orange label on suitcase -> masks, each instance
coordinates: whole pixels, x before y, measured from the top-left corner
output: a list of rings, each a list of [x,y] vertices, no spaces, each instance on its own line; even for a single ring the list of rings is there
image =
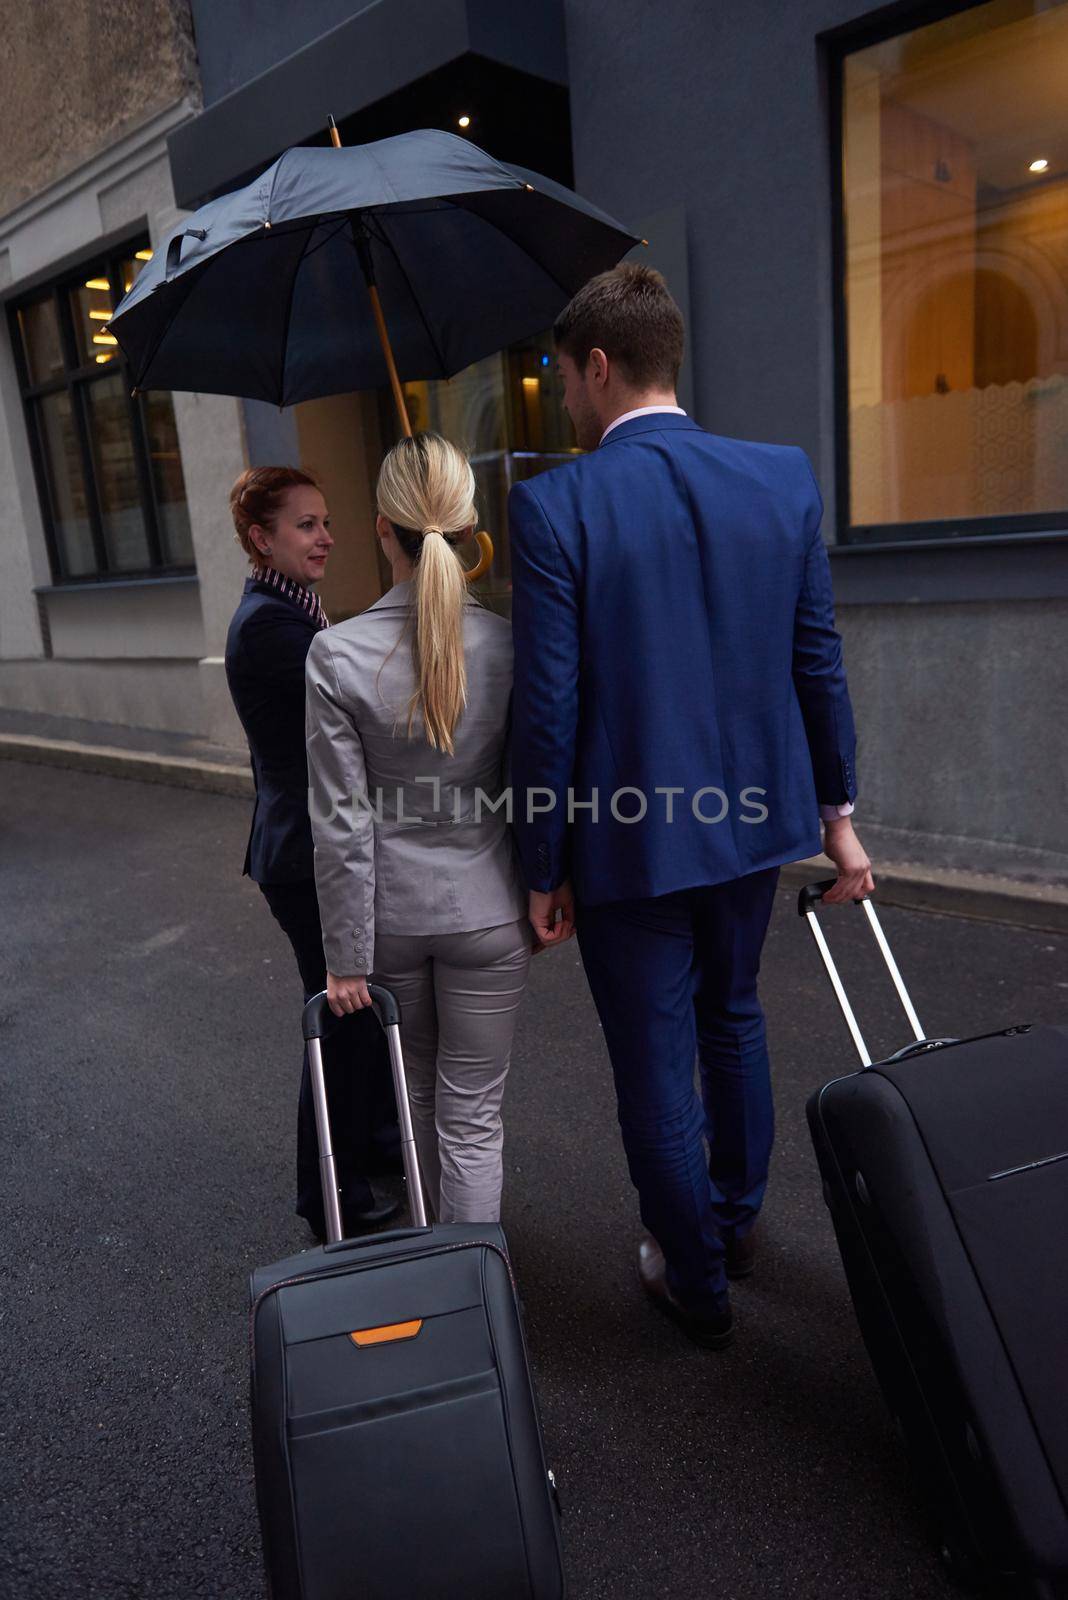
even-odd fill
[[[358,1346],[363,1347],[413,1338],[419,1333],[423,1324],[423,1318],[350,1332],[349,1338]]]

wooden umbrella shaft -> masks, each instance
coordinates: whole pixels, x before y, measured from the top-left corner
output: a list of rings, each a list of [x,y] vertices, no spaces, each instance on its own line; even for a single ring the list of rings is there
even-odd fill
[[[377,288],[372,281],[367,285],[376,327],[387,367],[392,393],[404,435],[411,437],[413,432],[408,414],[404,395],[393,354]]]
[[[377,289],[374,280],[370,254],[366,239],[357,235],[356,242],[370,298],[374,320],[386,364],[393,397],[403,431],[408,438],[412,436],[412,429]],[[329,118],[329,132],[332,146],[337,149],[342,148],[341,137],[332,114]]]
[[[377,288],[374,281],[369,249],[366,240],[357,236],[356,242],[364,272],[376,328],[386,364],[395,406],[405,436],[412,437],[412,429]],[[489,533],[480,530],[475,536],[480,549],[480,557],[474,568],[465,572],[469,583],[482,576],[492,564],[494,549]],[[332,115],[329,119],[330,138],[334,148],[341,148],[341,138]]]

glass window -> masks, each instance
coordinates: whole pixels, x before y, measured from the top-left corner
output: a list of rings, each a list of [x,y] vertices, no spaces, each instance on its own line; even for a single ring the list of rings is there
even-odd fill
[[[152,564],[142,508],[142,497],[131,427],[130,408],[122,377],[117,372],[86,388],[97,490],[109,568],[117,572],[141,571]]]
[[[127,293],[137,278],[145,263],[152,259],[153,252],[146,247],[141,250],[123,259],[120,264],[119,273],[123,294]]]
[[[38,413],[40,422],[54,533],[60,549],[63,570],[70,576],[83,576],[95,572],[96,557],[87,500],[79,440],[75,428],[69,391],[64,389],[41,400]]]
[[[490,532],[496,551],[490,571],[475,584],[483,601],[505,610],[511,590],[507,529],[507,497],[513,483],[556,465],[576,453],[573,431],[562,405],[562,387],[555,373],[549,332],[471,366],[450,380],[410,383],[404,386],[412,429],[433,429],[463,447],[470,456],[475,475],[479,526]]]
[[[105,365],[117,360],[118,346],[116,338],[106,329],[114,308],[108,277],[95,274],[72,291],[71,302],[79,359],[82,364]]]
[[[888,537],[907,524],[1031,518],[1024,526],[1057,526],[1068,507],[1068,122],[1063,91],[1068,75],[1068,6],[1061,0],[992,0],[946,19],[848,55],[843,63],[843,169],[850,504],[850,523]]]
[[[194,562],[192,535],[172,398],[168,392],[151,392],[142,396],[148,439],[149,456],[165,560],[173,566],[192,566]]]
[[[64,367],[59,328],[54,298],[50,296],[24,306],[18,311],[18,321],[30,384],[43,384],[62,376]]]
[[[22,349],[27,419],[35,450],[55,581],[193,569],[194,553],[173,405],[169,393],[130,396],[130,374],[108,323],[120,295],[130,287],[152,253],[146,244],[93,263],[15,310],[10,330]]]

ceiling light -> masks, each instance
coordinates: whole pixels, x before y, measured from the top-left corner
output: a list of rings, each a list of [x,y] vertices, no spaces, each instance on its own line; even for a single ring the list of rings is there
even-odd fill
[[[113,357],[111,353],[100,353],[95,356],[96,363],[101,364],[109,362]]]
[[[465,114],[458,117],[458,126],[462,129],[466,129],[470,126],[471,118],[469,115]]]
[[[524,388],[530,390],[539,388],[539,379],[535,376],[524,376],[521,381]]]
[[[135,259],[143,262],[147,262],[153,260],[153,251],[150,249],[144,249],[135,252]]]
[[[108,279],[103,277],[96,277],[86,280],[85,287],[92,290],[110,290],[110,283]]]
[[[93,334],[93,343],[98,345],[117,346],[118,342],[117,338],[113,335],[109,333]]]
[[[97,309],[89,309],[89,315],[90,319],[106,322],[110,320],[111,312]]]
[[[1033,173],[1043,173],[1048,170],[1049,162],[1047,158],[1038,158],[1030,163],[1029,171]]]

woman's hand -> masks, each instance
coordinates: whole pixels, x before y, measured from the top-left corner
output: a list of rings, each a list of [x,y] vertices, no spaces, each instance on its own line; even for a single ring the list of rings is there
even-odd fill
[[[340,976],[328,972],[326,992],[330,1008],[334,1015],[339,1017],[372,1005],[372,999],[369,992],[366,975]]]

